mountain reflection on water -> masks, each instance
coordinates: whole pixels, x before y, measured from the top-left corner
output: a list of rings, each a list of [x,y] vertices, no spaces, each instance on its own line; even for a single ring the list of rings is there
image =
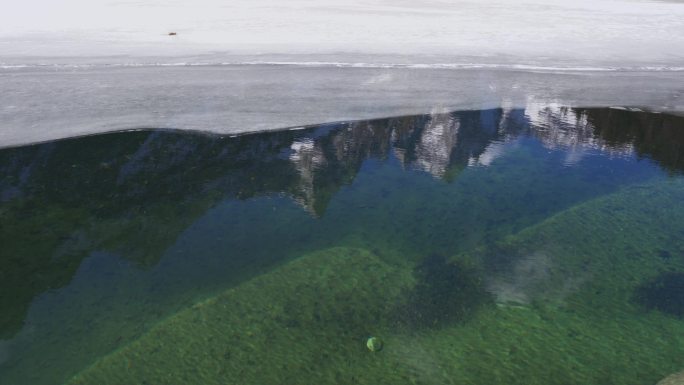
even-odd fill
[[[568,163],[578,162],[587,152],[599,151],[610,156],[645,157],[653,160],[669,172],[684,172],[684,117],[614,109],[575,109],[547,106],[539,109],[465,111],[325,125],[304,129],[227,138],[176,132],[154,131],[116,133],[0,150],[0,169],[3,177],[0,183],[0,264],[0,337],[9,338],[19,330],[29,305],[36,295],[68,284],[83,259],[95,251],[107,251],[118,254],[142,267],[156,264],[162,254],[186,228],[216,202],[227,199],[243,200],[270,194],[286,194],[315,217],[324,215],[328,202],[342,186],[351,184],[366,159],[395,156],[404,168],[424,171],[439,179],[452,182],[464,168],[491,164],[503,153],[505,144],[523,137],[537,138],[548,149],[564,148]]]
[[[500,239],[582,201],[661,174],[675,175],[684,172],[684,117],[618,109],[570,108],[551,106],[466,111],[323,125],[295,130],[230,137],[155,130],[106,134],[0,150],[0,375],[6,366],[21,374],[37,363],[61,367],[44,371],[44,378],[70,375],[92,360],[135,338],[156,321],[205,295],[228,287],[303,253],[335,245],[361,246],[381,256],[399,250],[402,257],[420,259],[427,253],[450,255]],[[110,339],[105,345],[89,342],[93,338]],[[62,353],[72,343],[70,355]]]

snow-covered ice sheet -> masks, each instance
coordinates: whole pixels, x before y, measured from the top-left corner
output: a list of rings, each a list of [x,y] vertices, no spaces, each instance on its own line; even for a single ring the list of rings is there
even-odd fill
[[[225,134],[274,129],[335,121],[363,119],[461,109],[503,107],[528,107],[532,105],[553,103],[569,106],[623,106],[642,107],[660,111],[684,112],[684,71],[630,71],[554,70],[401,68],[280,65],[242,65],[146,67],[31,67],[0,70],[0,147],[107,131],[142,128],[166,128],[199,130]]]
[[[418,0],[159,0],[25,0],[5,5],[0,15],[0,51],[6,57],[29,56],[179,55],[226,51],[246,53],[356,53],[467,56],[507,56],[516,62],[538,59],[625,62],[664,62],[681,61],[684,56],[684,3],[678,1],[616,0]]]

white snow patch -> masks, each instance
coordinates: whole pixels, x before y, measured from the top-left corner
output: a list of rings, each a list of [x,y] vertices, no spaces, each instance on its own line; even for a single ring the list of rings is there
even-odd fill
[[[5,7],[0,15],[0,52],[7,56],[41,56],[180,55],[224,51],[250,53],[332,53],[345,52],[488,57],[494,55],[538,60],[568,58],[572,60],[665,63],[681,62],[684,55],[684,5],[680,2],[659,2],[640,0],[374,0],[197,0],[192,2],[176,0],[24,0]]]

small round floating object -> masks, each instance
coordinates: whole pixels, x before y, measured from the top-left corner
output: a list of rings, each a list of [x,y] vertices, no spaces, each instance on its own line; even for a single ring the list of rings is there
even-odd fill
[[[383,341],[378,337],[371,337],[367,339],[366,345],[367,347],[370,351],[375,352],[382,350],[383,346]]]

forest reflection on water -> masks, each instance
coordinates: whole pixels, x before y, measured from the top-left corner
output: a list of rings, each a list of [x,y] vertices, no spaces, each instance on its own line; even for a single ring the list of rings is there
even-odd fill
[[[323,125],[295,130],[230,137],[153,130],[107,134],[0,150],[0,341],[0,370],[15,373],[40,360],[46,372],[67,377],[83,365],[140,335],[159,319],[216,291],[231,287],[303,253],[340,244],[362,245],[382,256],[399,249],[409,258],[420,259],[427,251],[450,256],[512,234],[577,203],[655,177],[678,177],[684,170],[684,117],[615,109],[547,107],[466,111]],[[482,170],[496,164],[501,172],[464,178],[455,188],[465,170]],[[66,339],[74,356],[69,359],[57,359]],[[110,341],[84,348],[85,344],[106,334]],[[443,205],[453,203],[453,214]]]

